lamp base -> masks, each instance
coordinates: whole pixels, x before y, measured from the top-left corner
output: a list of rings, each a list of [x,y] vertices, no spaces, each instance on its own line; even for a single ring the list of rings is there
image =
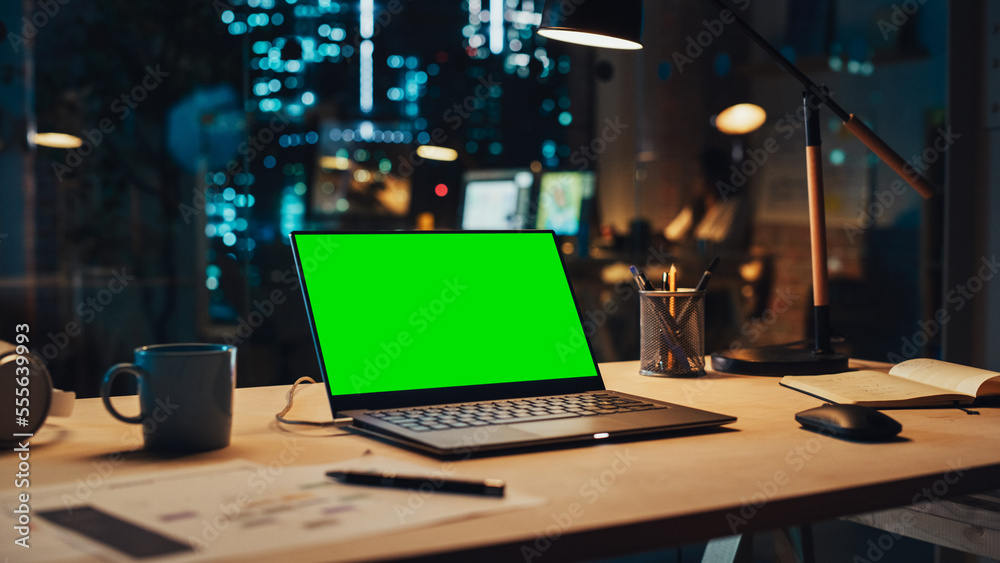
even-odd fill
[[[711,355],[712,368],[719,372],[749,375],[779,376],[790,375],[817,375],[844,372],[848,370],[848,356],[834,352],[818,353],[807,349],[783,347],[762,347],[760,348],[746,348],[716,352]]]

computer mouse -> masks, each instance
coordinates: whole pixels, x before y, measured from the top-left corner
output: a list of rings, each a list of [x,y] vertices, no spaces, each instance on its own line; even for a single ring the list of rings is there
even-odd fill
[[[898,421],[872,407],[847,404],[827,404],[822,406],[796,413],[795,418],[806,429],[844,439],[863,441],[882,441],[890,439],[900,433],[902,426]]]

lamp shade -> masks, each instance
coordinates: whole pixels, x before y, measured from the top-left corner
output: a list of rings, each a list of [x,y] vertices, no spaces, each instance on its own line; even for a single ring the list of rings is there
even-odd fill
[[[642,0],[585,0],[581,2],[574,0],[549,0],[543,10],[542,21],[538,31],[539,35],[556,40],[591,46],[619,49],[642,49],[641,37],[643,24],[643,11]]]

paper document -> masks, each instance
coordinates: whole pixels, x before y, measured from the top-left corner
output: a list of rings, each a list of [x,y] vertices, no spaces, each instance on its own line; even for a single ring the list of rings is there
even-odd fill
[[[309,466],[262,465],[240,460],[208,466],[105,479],[94,489],[76,483],[31,489],[31,548],[16,553],[16,561],[62,561],[86,554],[107,561],[190,561],[245,555],[249,558],[287,548],[334,542],[542,504],[545,499],[507,488],[505,498],[501,498],[432,492],[435,478],[455,477],[452,463],[430,468],[381,456],[369,456],[344,462]],[[346,485],[325,477],[326,470],[366,470],[374,468],[428,477],[428,487],[422,491]],[[17,492],[0,497],[6,519],[18,505]]]

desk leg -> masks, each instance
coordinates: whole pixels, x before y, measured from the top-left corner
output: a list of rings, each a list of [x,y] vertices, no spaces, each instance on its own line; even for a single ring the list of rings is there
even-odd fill
[[[797,552],[803,563],[815,563],[815,552],[813,540],[811,524],[805,524],[788,529],[789,533],[793,541],[797,548]]]
[[[815,563],[814,547],[813,546],[811,524],[799,526],[772,531],[775,549],[778,561],[809,563]]]
[[[735,563],[748,562],[752,561],[753,536],[749,534],[739,534],[731,536],[712,539],[708,542],[702,559],[702,563]]]
[[[815,563],[811,531],[810,525],[787,529],[773,530],[771,533],[774,544],[776,560],[780,562],[795,563]],[[748,563],[753,561],[753,534],[741,534],[713,539],[708,542],[701,563]]]

